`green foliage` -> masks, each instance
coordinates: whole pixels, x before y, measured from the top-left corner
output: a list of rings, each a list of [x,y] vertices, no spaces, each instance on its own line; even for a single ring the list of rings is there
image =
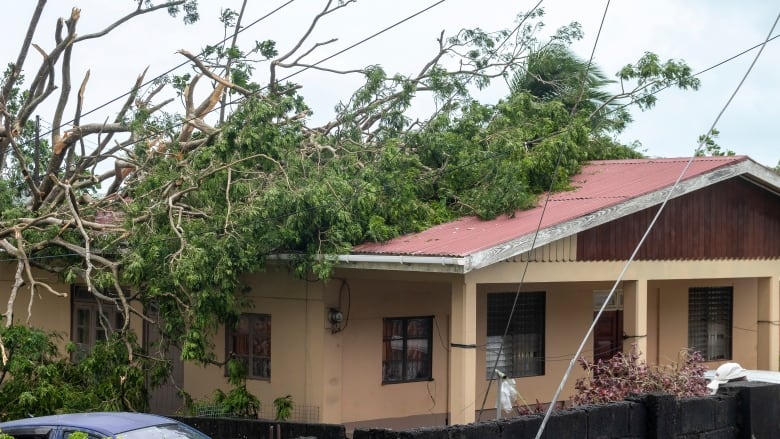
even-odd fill
[[[708,134],[700,135],[698,139],[698,145],[700,145],[696,152],[696,156],[734,156],[736,153],[730,149],[722,150],[720,145],[716,143],[715,139],[718,137],[719,133],[718,129],[714,129]]]
[[[659,56],[648,51],[634,64],[628,64],[619,71],[617,75],[624,91],[629,83],[636,83],[635,87],[630,94],[633,100],[641,110],[652,108],[657,100],[656,93],[663,89],[674,86],[684,90],[697,90],[700,85],[700,80],[692,75],[691,69],[685,62],[676,60],[668,60],[662,63]]]
[[[94,350],[77,363],[61,355],[57,347],[60,339],[58,335],[21,326],[0,329],[0,334],[8,354],[8,362],[0,365],[0,418],[5,420],[75,411],[142,411],[147,408],[146,371],[148,367],[144,362],[128,362],[127,343],[134,343],[132,335],[124,341],[116,339],[97,343]]]
[[[196,131],[190,141],[178,142],[183,116],[154,111],[152,105],[139,105],[122,117],[137,141],[126,157],[137,169],[123,184],[118,197],[80,206],[82,217],[90,220],[106,210],[123,219],[122,231],[90,230],[91,249],[118,267],[119,283],[139,300],[143,308],[157,310],[162,352],[171,344],[181,348],[182,359],[206,364],[217,363],[212,340],[219,326],[231,323],[247,304],[243,274],[263,271],[269,257],[280,255],[298,277],[326,279],[331,273],[336,256],[365,241],[384,241],[466,215],[492,218],[535,206],[544,190],[568,190],[569,179],[586,160],[638,157],[637,149],[616,142],[613,137],[632,119],[618,103],[637,98],[640,108],[650,107],[662,86],[699,87],[684,62],[661,62],[651,53],[620,71],[621,84],[636,83],[636,87],[616,98],[604,90],[610,82],[597,68],[573,56],[567,46],[583,36],[579,24],[564,26],[546,43],[538,39],[543,9],[525,16],[517,31],[464,30],[440,41],[442,51],[416,75],[392,74],[377,65],[363,68],[363,84],[337,107],[334,120],[319,128],[309,127],[311,111],[294,83],[274,83],[264,87],[252,81],[256,63],[279,56],[274,40],[256,42],[247,50],[225,43],[203,48],[201,60],[241,88],[241,96],[213,132]],[[86,360],[74,365],[51,354],[30,361],[47,368],[47,375],[24,369],[3,387],[17,402],[14,410],[42,413],[69,407],[140,408],[146,396],[139,390],[147,373],[161,382],[170,368],[164,361],[155,366],[129,361],[128,347],[141,350],[130,332],[99,346]],[[20,242],[12,231],[16,219],[50,213],[26,211],[20,174],[0,181],[1,232],[11,246],[26,245],[35,259],[70,283],[84,279],[84,258],[52,240],[61,240],[84,248],[86,242],[63,203],[50,212],[63,223],[24,225]],[[236,416],[253,416],[260,403],[250,394],[236,362],[229,363],[232,391],[215,395],[214,401]],[[497,78],[508,79],[515,72],[511,93],[495,104],[477,103],[470,93]],[[437,106],[430,120],[412,120],[408,114],[416,96],[429,92]],[[98,266],[90,272],[97,288],[113,288],[113,270]],[[164,79],[181,95],[194,79],[187,74]],[[237,12],[225,8],[220,19],[228,36],[238,24]],[[188,22],[196,19],[196,2],[189,0],[178,9]],[[442,59],[453,55],[459,63],[452,71]],[[74,381],[92,389],[77,396]],[[55,388],[60,390],[50,399],[39,393]],[[47,144],[39,144],[41,154],[50,154]]]
[[[244,418],[257,418],[260,407],[260,402],[258,398],[248,391],[246,384],[246,365],[236,359],[232,359],[227,362],[228,381],[233,387],[226,393],[219,389],[215,391],[211,400],[205,401],[198,401],[188,400],[187,404],[188,414],[197,416],[198,415],[208,414],[212,416],[220,416]]]
[[[182,5],[173,5],[168,7],[168,13],[172,16],[177,16],[181,12],[183,12],[183,20],[185,24],[192,24],[198,21],[200,17],[198,11],[197,0],[186,0]],[[151,6],[152,4],[151,0],[144,0],[147,7]]]
[[[276,410],[275,419],[279,421],[284,421],[288,420],[292,413],[293,405],[292,395],[287,395],[285,396],[276,398],[273,403]]]

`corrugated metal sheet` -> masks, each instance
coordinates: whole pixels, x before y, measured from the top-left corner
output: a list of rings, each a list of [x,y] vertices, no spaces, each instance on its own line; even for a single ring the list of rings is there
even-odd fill
[[[478,251],[491,248],[521,236],[534,233],[538,227],[545,228],[557,225],[623,202],[627,200],[672,186],[685,167],[690,158],[664,158],[657,159],[615,160],[594,162],[583,167],[580,173],[571,179],[574,190],[555,194],[551,197],[544,213],[542,205],[529,210],[516,212],[513,217],[501,216],[492,220],[484,221],[474,217],[465,217],[452,222],[436,226],[422,232],[402,236],[385,243],[366,243],[353,248],[353,254],[408,255],[425,256],[446,256],[463,257]],[[688,179],[749,159],[744,156],[726,157],[700,157],[695,159],[683,178]],[[546,198],[540,197],[541,204]]]

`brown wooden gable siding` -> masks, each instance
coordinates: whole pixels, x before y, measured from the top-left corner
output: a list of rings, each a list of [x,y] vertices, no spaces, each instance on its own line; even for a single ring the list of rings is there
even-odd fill
[[[731,258],[736,259],[771,258],[780,257],[780,197],[741,178],[733,178],[669,201],[643,246],[637,254],[636,260],[711,259]],[[628,259],[660,206],[654,206],[578,234],[577,241],[577,260],[582,261],[607,260],[624,260]]]

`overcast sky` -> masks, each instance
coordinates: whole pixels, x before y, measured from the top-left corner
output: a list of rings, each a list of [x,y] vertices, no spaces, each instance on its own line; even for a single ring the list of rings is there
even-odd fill
[[[753,0],[738,2],[723,0],[613,0],[609,6],[594,61],[610,76],[627,63],[634,62],[647,50],[666,58],[685,59],[695,72],[706,69],[763,41],[780,11],[780,5],[773,1]],[[124,25],[106,38],[82,44],[74,52],[74,83],[76,88],[87,68],[92,69],[84,107],[89,110],[125,92],[138,73],[148,65],[150,78],[185,61],[175,51],[182,48],[197,53],[204,45],[216,43],[224,37],[216,17],[221,8],[240,9],[239,0],[200,0],[201,21],[189,27],[163,13]],[[467,26],[495,30],[512,27],[517,13],[533,8],[537,1],[487,0],[446,0],[431,10],[376,38],[322,65],[334,68],[356,68],[379,63],[389,72],[411,74],[418,71],[437,49],[436,37],[443,30],[450,35]],[[701,75],[702,87],[698,92],[669,90],[660,93],[658,106],[647,112],[632,111],[635,121],[620,139],[626,142],[640,140],[645,155],[675,157],[693,155],[698,135],[706,132],[746,71],[757,50]],[[719,123],[719,144],[770,167],[777,166],[780,155],[775,127],[780,121],[777,102],[780,95],[780,38],[768,44],[750,76]],[[435,0],[360,0],[323,21],[309,43],[338,38],[337,42],[322,48],[310,58],[315,62],[376,32],[432,4]],[[134,7],[132,0],[57,0],[49,3],[34,41],[46,49],[53,46],[53,26],[58,16],[68,16],[73,5],[82,9],[79,34],[92,33]],[[255,40],[275,39],[282,53],[298,40],[316,12],[324,6],[323,0],[295,0],[292,4],[241,33],[238,45],[248,47]],[[573,47],[582,58],[589,58],[607,2],[600,0],[551,0],[542,2],[547,32],[572,21],[581,22],[586,37]],[[350,92],[361,82],[359,77],[339,77],[306,72],[293,79],[304,86],[302,93],[315,111],[315,120],[326,120],[337,101],[347,99]],[[35,1],[15,1],[5,8],[7,19],[0,50],[7,62],[14,60]],[[285,2],[251,0],[243,22],[248,25]],[[484,96],[485,101],[498,99],[506,91],[498,86]],[[111,107],[90,117],[91,121],[103,121]],[[37,62],[36,53],[31,51],[30,60]]]

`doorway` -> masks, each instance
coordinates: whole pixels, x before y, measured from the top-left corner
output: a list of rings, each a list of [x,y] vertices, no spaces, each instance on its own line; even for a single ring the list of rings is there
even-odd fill
[[[600,360],[606,361],[623,350],[623,294],[622,290],[616,290],[612,297],[607,304],[602,314],[594,328],[593,339],[593,359],[594,363]],[[609,290],[596,290],[593,295],[593,315],[595,319],[599,311],[609,295]]]

